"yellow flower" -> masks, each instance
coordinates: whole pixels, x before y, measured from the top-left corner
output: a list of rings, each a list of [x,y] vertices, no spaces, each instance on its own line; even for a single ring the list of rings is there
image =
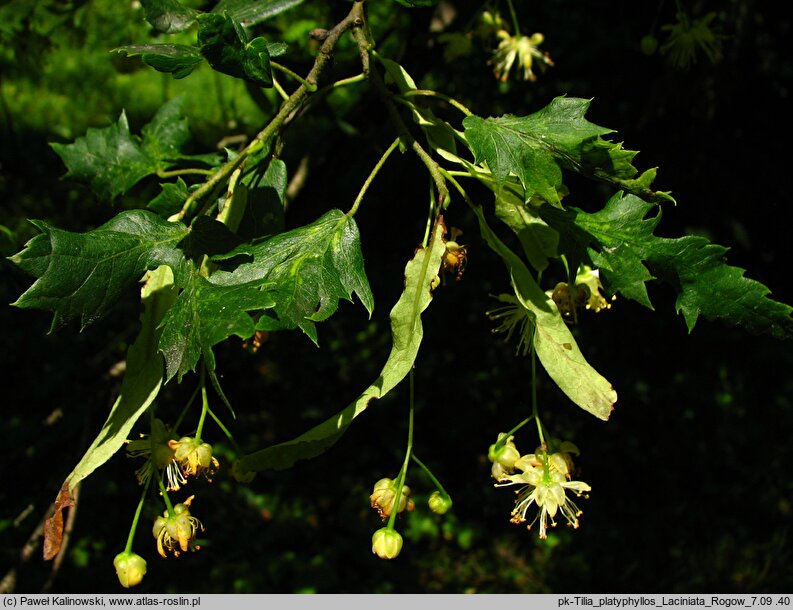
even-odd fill
[[[544,35],[540,33],[534,33],[531,37],[523,36],[514,37],[504,29],[497,31],[497,37],[501,40],[490,62],[494,67],[494,72],[497,78],[503,82],[508,80],[510,71],[517,60],[518,73],[522,73],[523,80],[536,81],[536,76],[533,70],[533,65],[535,58],[543,71],[547,66],[554,66],[553,62],[548,54],[539,50],[539,46],[544,40]]]
[[[172,552],[176,558],[180,553],[190,550],[199,550],[198,546],[194,543],[197,533],[204,530],[203,524],[195,517],[191,515],[189,508],[194,496],[190,496],[187,500],[175,506],[171,515],[167,509],[163,514],[154,521],[152,532],[157,541],[157,551],[163,557],[167,557],[167,552]]]
[[[549,455],[545,453],[537,453],[524,455],[513,466],[522,473],[504,477],[498,486],[523,485],[518,491],[518,498],[510,520],[518,525],[527,521],[527,513],[534,503],[540,510],[529,525],[528,530],[539,520],[539,538],[546,539],[549,521],[552,527],[556,525],[554,518],[559,511],[571,527],[579,528],[578,518],[581,512],[573,501],[566,496],[566,491],[570,490],[579,496],[591,490],[589,485],[581,481],[570,481],[569,454],[557,453]]]
[[[174,459],[181,466],[184,477],[203,474],[209,478],[219,466],[217,459],[212,456],[212,447],[211,445],[196,438],[186,437],[182,437],[179,441],[171,440],[168,444],[171,449],[174,450]]]
[[[133,441],[127,441],[127,452],[130,457],[141,457],[146,458],[145,463],[136,472],[136,477],[140,485],[145,485],[148,481],[158,470],[162,470],[167,483],[167,491],[177,491],[186,481],[174,457],[176,452],[170,447],[171,439],[170,433],[163,422],[158,419],[152,419],[151,435],[141,435],[141,439]]]

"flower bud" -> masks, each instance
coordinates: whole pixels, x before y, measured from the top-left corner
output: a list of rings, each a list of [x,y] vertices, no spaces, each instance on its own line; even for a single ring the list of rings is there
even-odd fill
[[[401,550],[403,542],[401,535],[397,531],[387,527],[383,527],[375,532],[372,538],[372,552],[382,559],[392,559],[397,557]]]
[[[489,447],[488,454],[488,458],[493,464],[491,470],[492,477],[498,480],[503,476],[514,471],[514,464],[520,458],[520,454],[513,441],[514,436],[509,436],[506,441],[499,448],[499,444],[506,435],[500,432],[497,442]]]
[[[435,513],[441,515],[445,514],[452,506],[452,501],[449,496],[441,493],[440,491],[436,490],[431,495],[428,502],[430,510]]]
[[[370,498],[371,505],[383,519],[389,517],[393,511],[396,500],[397,490],[396,482],[389,478],[383,478],[376,483]],[[409,496],[411,492],[409,487],[403,485],[398,507],[397,513],[405,511],[411,512],[415,507],[415,503]]]
[[[123,552],[116,555],[113,562],[120,584],[125,588],[133,587],[139,584],[145,575],[147,570],[147,565],[145,560],[137,554],[130,552]]]

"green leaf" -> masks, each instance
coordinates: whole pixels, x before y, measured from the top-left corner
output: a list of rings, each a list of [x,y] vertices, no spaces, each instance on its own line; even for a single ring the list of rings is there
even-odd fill
[[[167,218],[179,211],[190,194],[188,187],[182,178],[178,178],[176,183],[161,183],[161,193],[149,202],[147,208],[153,211],[162,217]]]
[[[204,59],[197,47],[178,44],[149,44],[145,45],[130,45],[117,48],[113,51],[125,53],[129,56],[140,56],[143,62],[159,72],[171,73],[175,79],[180,79],[189,75]]]
[[[235,77],[244,79],[263,87],[272,87],[269,46],[265,38],[259,37],[248,42],[247,34],[240,23],[227,14],[207,13],[197,17],[199,23],[198,38],[201,53],[215,70]]]
[[[145,412],[157,396],[162,385],[163,369],[163,359],[158,350],[159,323],[165,313],[174,301],[176,294],[173,284],[173,274],[168,266],[162,266],[149,274],[142,291],[144,310],[141,321],[141,329],[136,339],[127,351],[126,368],[120,394],[99,434],[64,483],[72,492],[78,483],[111,458],[124,444],[132,428],[141,415]]]
[[[115,125],[101,129],[89,128],[85,136],[79,138],[72,144],[51,144],[52,148],[62,159],[68,170],[66,177],[88,184],[103,199],[111,200],[130,189],[147,175],[166,169],[181,159],[190,158],[180,154],[179,150],[190,137],[186,119],[179,119],[183,98],[177,97],[163,105],[149,124],[142,129],[143,139],[131,135],[124,111]]]
[[[489,228],[481,208],[475,208],[482,236],[488,244],[502,259],[509,270],[517,299],[533,320],[535,327],[533,345],[539,359],[551,378],[575,404],[602,420],[607,420],[618,397],[610,383],[587,362],[553,300],[544,293],[519,257],[506,246]]]
[[[227,13],[238,22],[247,27],[253,26],[287,10],[302,4],[305,0],[221,0],[213,10],[212,12],[222,14]]]
[[[184,374],[194,370],[199,359],[202,355],[209,371],[215,370],[215,359],[211,347],[233,335],[246,339],[255,334],[255,322],[247,312],[271,308],[276,304],[270,294],[262,289],[263,280],[239,285],[219,286],[211,283],[195,272],[190,277],[185,288],[179,295],[174,304],[163,319],[159,347],[165,357],[166,367],[166,382],[177,375],[180,382]]]
[[[184,6],[176,0],[141,0],[141,4],[145,11],[145,18],[154,29],[160,32],[167,33],[174,33],[187,29],[193,22],[198,12],[193,9]]]
[[[548,106],[533,114],[523,117],[508,115],[498,118],[483,119],[476,116],[464,118],[465,135],[478,163],[486,162],[495,179],[502,185],[512,173],[518,178],[525,191],[525,201],[536,193],[554,206],[561,207],[562,169],[568,169],[592,178],[603,180],[652,201],[673,201],[668,194],[653,191],[649,188],[656,170],[649,170],[636,179],[637,169],[630,163],[637,152],[624,150],[620,145],[599,138],[613,130],[597,126],[583,118],[591,101],[578,98],[557,97]]]
[[[79,316],[82,329],[106,313],[115,303],[146,271],[167,264],[178,274],[184,263],[183,253],[175,246],[187,235],[187,227],[181,223],[169,223],[149,211],[133,210],[122,213],[98,228],[82,234],[69,232],[52,227],[41,221],[31,221],[43,232],[31,240],[22,251],[10,259],[20,267],[38,278],[33,284],[14,304],[20,307],[53,311],[52,330]]]
[[[317,344],[317,334],[315,323],[327,319],[336,311],[339,299],[351,300],[355,292],[370,315],[373,309],[373,299],[364,268],[358,229],[354,220],[335,208],[310,224],[275,236],[254,244],[247,244],[215,259],[222,260],[243,256],[252,260],[239,265],[233,272],[217,271],[209,280],[218,285],[235,285],[264,281],[270,283],[276,303],[274,311],[280,321],[279,328],[300,328]]]
[[[238,233],[242,237],[252,238],[281,233],[284,229],[284,210],[287,184],[288,185],[286,164],[281,159],[274,159],[267,166],[264,172],[257,170],[249,174],[243,178],[237,188],[243,187],[247,201]]]
[[[421,314],[431,303],[433,281],[438,277],[445,248],[444,236],[445,228],[441,219],[434,227],[431,240],[427,248],[419,248],[405,269],[405,288],[390,314],[393,343],[389,356],[378,378],[354,401],[344,409],[329,419],[296,438],[244,456],[240,460],[241,471],[257,471],[289,468],[298,460],[313,458],[323,453],[341,437],[355,418],[359,416],[374,400],[380,399],[397,386],[410,371],[416,359],[423,336]]]
[[[68,171],[65,177],[88,183],[101,198],[111,200],[133,187],[137,182],[157,169],[156,162],[141,150],[139,139],[131,135],[125,114],[123,111],[117,123],[104,129],[89,128],[85,136],[79,138],[72,144],[65,145],[56,143],[51,145],[67,167]]]
[[[693,329],[699,316],[744,327],[753,332],[764,332],[779,338],[793,338],[792,307],[768,298],[769,289],[761,283],[744,277],[745,270],[726,264],[724,257],[727,249],[698,236],[690,236],[674,239],[658,237],[653,234],[661,216],[660,208],[655,216],[646,217],[653,206],[632,195],[617,194],[608,201],[604,209],[592,214],[573,208],[564,213],[556,211],[545,214],[546,220],[560,231],[571,247],[586,248],[592,263],[601,269],[601,275],[609,292],[620,292],[624,296],[651,307],[645,283],[655,277],[673,286],[677,292],[676,311],[684,316],[689,332]]]

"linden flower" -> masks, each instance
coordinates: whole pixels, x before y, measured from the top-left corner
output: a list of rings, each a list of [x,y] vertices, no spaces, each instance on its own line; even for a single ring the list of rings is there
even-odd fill
[[[151,435],[142,435],[141,440],[127,441],[127,452],[130,457],[143,457],[147,460],[136,472],[136,477],[140,485],[145,485],[154,473],[160,470],[164,470],[164,475],[167,482],[167,491],[176,491],[187,482],[174,458],[176,452],[170,447],[171,437],[164,423],[158,419],[152,419]]]
[[[508,474],[512,474],[515,470],[514,464],[521,458],[520,454],[513,441],[514,436],[509,436],[499,447],[499,443],[506,437],[506,433],[500,433],[496,443],[490,446],[488,450],[488,459],[492,462],[491,475],[497,480],[501,480]]]
[[[209,478],[219,466],[218,460],[212,456],[212,446],[196,438],[186,437],[182,437],[179,441],[171,440],[168,444],[171,449],[174,450],[174,459],[181,466],[184,476],[196,476],[199,474],[203,474]]]
[[[513,37],[507,31],[502,29],[496,33],[501,40],[490,63],[494,66],[494,72],[497,78],[503,82],[507,81],[511,70],[517,59],[518,72],[522,71],[522,79],[535,82],[537,78],[532,68],[535,58],[543,71],[546,66],[554,66],[553,62],[548,54],[540,51],[538,47],[544,40],[544,34],[536,33],[529,37],[523,36]]]
[[[487,311],[486,315],[493,321],[497,321],[500,325],[493,330],[494,333],[506,333],[505,342],[509,342],[515,333],[519,337],[515,354],[521,353],[525,356],[531,348],[534,329],[534,323],[532,315],[513,295],[501,294],[496,298],[506,305]]]
[[[166,510],[163,515],[155,520],[152,532],[157,541],[157,551],[163,557],[167,557],[167,551],[172,552],[176,558],[180,553],[190,550],[199,550],[198,546],[194,544],[195,538],[199,531],[204,531],[204,526],[198,519],[190,514],[189,508],[194,496],[190,496],[187,500],[174,506],[172,515]]]
[[[518,498],[512,513],[511,522],[519,524],[527,521],[526,514],[533,504],[537,505],[539,512],[528,526],[529,530],[539,518],[539,537],[543,539],[547,538],[547,529],[549,520],[552,527],[557,526],[554,518],[559,511],[570,526],[577,529],[579,525],[578,517],[582,514],[573,501],[566,496],[566,491],[570,490],[579,495],[592,490],[585,482],[569,480],[569,457],[561,453],[549,454],[529,454],[520,458],[514,465],[521,473],[505,477],[498,486],[523,485],[518,491]]]
[[[395,481],[389,478],[382,478],[374,486],[373,492],[370,496],[371,507],[374,508],[382,519],[388,518],[394,510],[397,489]],[[409,512],[413,511],[415,507],[415,501],[409,497],[411,491],[408,486],[403,485],[398,507],[397,514],[406,510]]]

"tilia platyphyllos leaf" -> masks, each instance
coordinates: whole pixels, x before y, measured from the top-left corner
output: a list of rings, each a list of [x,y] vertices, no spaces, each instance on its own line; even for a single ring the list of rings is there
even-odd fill
[[[727,264],[724,259],[727,249],[699,236],[688,236],[676,239],[659,237],[653,234],[661,216],[660,208],[655,215],[647,216],[655,206],[629,194],[618,193],[609,200],[603,210],[592,214],[573,208],[563,212],[546,206],[542,209],[542,217],[561,234],[563,248],[567,251],[577,251],[599,269],[607,289],[613,293],[617,292],[648,307],[652,307],[645,285],[648,280],[657,279],[673,286],[677,293],[676,310],[683,315],[690,332],[700,316],[744,327],[751,331],[767,333],[779,338],[793,338],[792,307],[768,298],[769,288],[744,276],[744,270]]]

